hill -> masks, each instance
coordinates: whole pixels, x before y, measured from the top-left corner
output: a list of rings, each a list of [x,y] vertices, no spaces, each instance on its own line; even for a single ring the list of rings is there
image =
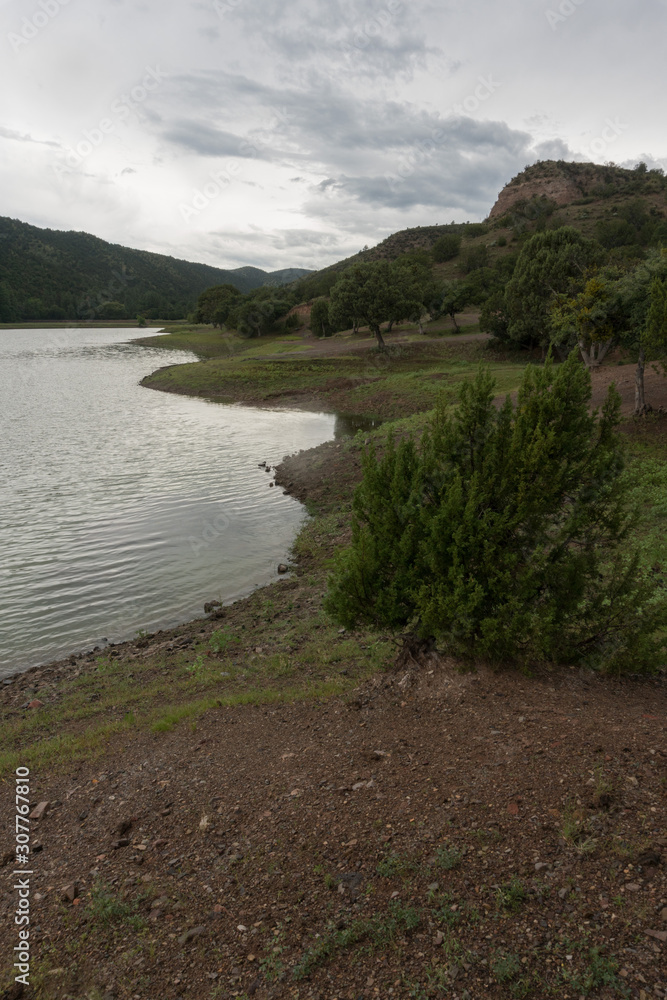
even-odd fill
[[[270,273],[251,266],[228,270],[110,243],[86,233],[38,228],[10,218],[0,217],[0,322],[51,319],[61,320],[127,318],[142,313],[150,318],[181,318],[193,309],[199,294],[212,285],[230,283],[244,293],[265,285],[282,285],[308,273],[304,269],[286,268]]]
[[[540,228],[570,225],[587,235],[598,239],[609,248],[639,248],[660,242],[667,243],[667,223],[665,219],[667,204],[667,178],[658,170],[648,170],[643,163],[632,169],[589,163],[572,163],[564,161],[541,161],[525,169],[505,186],[484,222],[438,225],[409,228],[393,234],[375,246],[301,279],[298,284],[304,299],[327,294],[341,271],[354,264],[381,259],[395,259],[405,253],[421,249],[430,251],[439,238],[448,232],[462,236],[461,252],[453,260],[433,266],[436,277],[459,278],[480,266],[491,266],[519,249],[522,242]]]

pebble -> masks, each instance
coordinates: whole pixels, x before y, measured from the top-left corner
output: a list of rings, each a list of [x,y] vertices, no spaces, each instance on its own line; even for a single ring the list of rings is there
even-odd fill
[[[39,803],[31,813],[29,818],[32,820],[38,821],[42,819],[47,813],[50,807],[49,801],[44,801]]]
[[[202,936],[206,933],[206,928],[202,926],[196,927],[188,930],[178,938],[179,945],[184,945]]]
[[[79,895],[79,889],[77,883],[70,883],[62,888],[61,893],[61,898],[65,901],[73,902]]]

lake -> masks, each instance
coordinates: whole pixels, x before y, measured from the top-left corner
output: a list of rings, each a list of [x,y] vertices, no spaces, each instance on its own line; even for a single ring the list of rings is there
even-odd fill
[[[227,603],[274,579],[304,518],[304,507],[277,488],[268,488],[273,477],[257,466],[263,460],[275,465],[286,455],[334,438],[337,418],[329,414],[229,406],[142,388],[139,380],[160,366],[197,360],[191,353],[140,346],[127,341],[140,333],[126,329],[0,330],[0,676],[92,647],[183,622],[203,614],[203,603],[215,599]]]

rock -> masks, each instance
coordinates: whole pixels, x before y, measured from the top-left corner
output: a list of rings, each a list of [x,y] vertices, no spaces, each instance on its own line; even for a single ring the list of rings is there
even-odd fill
[[[129,838],[124,837],[117,840],[112,843],[112,849],[116,850],[122,848],[129,846],[130,842]]]
[[[644,933],[648,936],[663,943],[667,943],[667,931],[647,930]]]
[[[79,897],[79,889],[77,883],[71,883],[61,888],[61,897],[63,901],[68,901],[72,903]]]
[[[667,922],[667,907],[666,907],[662,909],[661,914],[661,918],[663,922]]]
[[[535,871],[538,872],[551,868],[551,865],[548,863],[536,863],[535,866]]]
[[[206,934],[206,929],[203,925],[198,927],[192,928],[187,931],[178,938],[178,943],[182,946],[201,937]]]
[[[37,709],[43,706],[44,704],[41,700],[35,699],[28,703],[27,707],[30,709]]]
[[[35,821],[39,821],[44,818],[49,810],[50,806],[49,801],[40,802],[30,814],[30,819]]]
[[[643,852],[636,860],[636,864],[644,868],[652,867],[656,867],[660,865],[662,861],[662,856],[660,852],[655,849],[651,848]]]
[[[276,485],[274,484],[276,483],[272,482],[270,484],[269,482],[269,487],[272,488]]]
[[[37,854],[43,850],[43,844],[40,842],[34,842],[32,845],[31,850],[33,854]]]
[[[565,899],[568,894],[568,889],[566,888],[562,888],[558,891],[558,895],[561,900]]]
[[[442,945],[444,940],[444,933],[441,931],[437,931],[434,938],[434,945],[438,946],[438,947]]]
[[[221,602],[216,600],[209,602],[204,605],[204,612],[207,614],[214,610],[214,609],[222,607]]]
[[[284,574],[288,573],[289,569],[289,567],[282,563],[278,565],[278,570],[277,570],[279,574]]]
[[[121,821],[120,821],[115,830],[118,836],[122,838],[126,834],[130,831],[133,825],[134,819],[132,818],[127,818]]]

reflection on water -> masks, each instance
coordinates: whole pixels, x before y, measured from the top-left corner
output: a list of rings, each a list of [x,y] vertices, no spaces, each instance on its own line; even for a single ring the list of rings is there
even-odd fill
[[[0,331],[0,675],[110,640],[129,637],[139,630],[168,626],[201,614],[204,602],[215,598],[227,603],[275,577],[277,564],[284,561],[305,513],[299,503],[269,485],[272,479],[258,463],[278,464],[284,455],[321,444],[352,424],[333,415],[227,406],[142,388],[139,380],[160,366],[197,360],[187,352],[149,348],[126,342],[133,332],[121,329]]]

